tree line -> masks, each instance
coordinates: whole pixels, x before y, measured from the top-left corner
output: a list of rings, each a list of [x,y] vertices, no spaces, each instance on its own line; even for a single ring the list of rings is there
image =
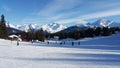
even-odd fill
[[[118,31],[120,31],[120,28],[118,27],[110,27],[112,28],[106,27],[92,27],[94,28],[90,28],[83,30],[81,30],[78,28],[79,29],[73,32],[66,32],[56,33],[50,34],[45,37],[50,38],[54,38],[54,36],[58,36],[59,38],[59,40],[68,38],[72,38],[77,40],[78,39],[87,38],[85,37],[90,37],[103,36],[109,36],[116,33]]]
[[[38,30],[34,32],[35,31],[30,30],[27,32],[24,31],[19,33],[17,34],[20,35],[22,40],[30,41],[34,40],[38,40],[44,42],[45,38],[45,35],[43,29],[42,28]]]

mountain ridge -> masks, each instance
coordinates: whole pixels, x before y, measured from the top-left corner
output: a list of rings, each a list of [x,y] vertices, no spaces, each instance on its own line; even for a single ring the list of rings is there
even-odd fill
[[[64,25],[56,23],[52,23],[43,25],[32,24],[28,24],[18,25],[6,24],[8,28],[9,27],[19,30],[23,31],[28,32],[30,29],[35,31],[41,29],[42,28],[44,32],[49,33],[54,33],[62,31],[63,32],[68,32],[78,30],[76,29],[83,30],[90,27],[108,27],[106,26],[111,27],[119,27],[120,29],[120,23],[115,22],[110,20],[104,19],[98,19],[97,21],[90,23],[81,23],[71,26],[68,27]]]
[[[23,31],[28,32],[29,30],[33,30],[36,31],[42,28],[43,30],[44,31],[48,33],[54,33],[62,30],[66,28],[67,28],[67,26],[60,24],[56,23],[53,23],[51,24],[40,25],[34,24],[28,24],[18,25],[6,24],[8,28],[9,27],[12,28]]]

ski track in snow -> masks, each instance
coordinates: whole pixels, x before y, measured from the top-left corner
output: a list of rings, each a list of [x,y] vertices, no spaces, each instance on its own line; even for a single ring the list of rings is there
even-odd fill
[[[77,41],[74,42],[76,42],[74,46],[71,45],[71,42],[66,42],[66,45],[62,45],[53,43],[52,42],[48,45],[47,43],[32,43],[34,44],[27,42],[20,42],[20,46],[16,46],[16,41],[10,42],[12,41],[6,40],[4,40],[0,39],[0,68],[120,68],[120,47],[119,43],[120,39],[120,34],[116,34],[116,35],[105,37],[100,37],[91,39],[91,38],[80,40],[81,41],[81,45],[77,45]],[[110,42],[112,43],[109,43]]]

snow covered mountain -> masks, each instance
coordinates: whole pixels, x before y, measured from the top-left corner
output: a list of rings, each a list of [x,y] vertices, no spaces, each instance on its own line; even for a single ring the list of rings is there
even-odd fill
[[[36,24],[24,24],[22,25],[15,25],[17,29],[27,32],[30,30],[36,30],[40,29],[40,26]]]
[[[104,27],[108,26],[109,27],[120,27],[120,23],[117,23],[113,21],[105,19],[100,19],[90,24],[87,25],[92,26]]]
[[[62,30],[68,28],[65,26],[57,23],[54,23],[50,24],[42,25],[41,27],[43,30],[48,32],[49,33],[54,33]]]
[[[84,23],[82,23],[72,26],[60,31],[60,34],[62,32],[63,33],[70,32],[74,32],[80,30],[84,30],[90,27],[88,25]],[[58,31],[58,33],[59,33],[59,32]]]
[[[108,27],[106,26],[111,27],[119,27],[120,29],[120,23],[117,23],[110,20],[104,19],[100,19],[92,23],[80,23],[74,26],[71,26],[65,29],[58,32],[59,33],[60,32],[64,33],[69,32],[73,32],[79,30],[85,30],[90,27],[96,27],[94,26],[99,27]]]
[[[104,26],[104,27],[108,26],[112,23],[114,22],[112,21],[111,21],[104,19],[100,19],[98,20],[93,23],[92,24],[92,25],[101,27]]]
[[[56,23],[46,24],[44,25],[30,24],[17,25],[7,24],[7,27],[9,27],[19,30],[29,32],[27,31],[31,30],[35,31],[42,28],[45,33],[49,33],[64,32],[71,32],[75,31],[79,29],[79,30],[83,30],[87,28],[96,26],[100,27],[104,27],[102,26],[107,27],[105,26],[112,27],[120,27],[120,23],[118,23],[105,19],[100,19],[92,23],[80,23],[76,25],[68,27],[67,27],[64,25]]]
[[[65,26],[65,25],[54,23],[50,24],[42,25],[33,24],[29,24],[17,25],[7,24],[7,27],[9,27],[23,31],[28,32],[30,30],[34,30],[35,31],[42,28],[45,32],[50,33],[54,33],[62,30],[68,27]]]

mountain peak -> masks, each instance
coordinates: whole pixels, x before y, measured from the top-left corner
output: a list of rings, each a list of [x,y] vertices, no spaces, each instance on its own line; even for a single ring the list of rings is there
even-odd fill
[[[42,25],[43,30],[44,30],[50,33],[54,33],[62,30],[66,28],[67,28],[67,27],[61,24],[55,23],[50,24]]]
[[[112,27],[120,27],[120,23],[117,23],[110,20],[104,19],[100,19],[92,23],[82,23],[82,22],[78,24],[73,26],[67,27],[64,25],[57,23],[46,24],[44,25],[30,24],[16,25],[8,24],[7,22],[6,26],[9,27],[19,30],[29,32],[27,31],[31,30],[35,31],[40,29],[41,27],[43,30],[44,31],[47,33],[55,33],[63,30],[66,29],[65,32],[69,30],[69,31],[73,31],[79,28],[81,30],[83,30],[89,27],[95,27],[93,26],[102,27],[107,27],[105,26]]]
[[[103,27],[101,26],[106,27],[113,23],[113,21],[105,19],[100,19],[93,23],[94,26],[96,26]]]

